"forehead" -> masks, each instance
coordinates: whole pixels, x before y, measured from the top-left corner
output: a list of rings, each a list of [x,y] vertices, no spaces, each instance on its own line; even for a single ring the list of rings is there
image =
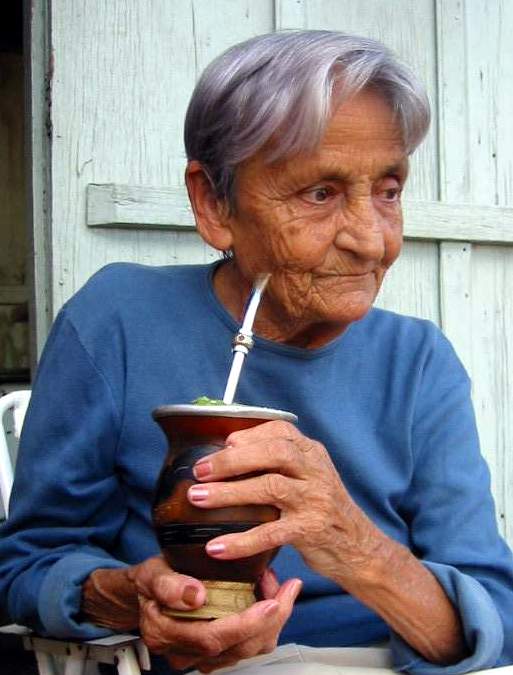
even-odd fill
[[[406,172],[407,160],[401,129],[388,105],[380,95],[370,91],[364,91],[345,102],[334,112],[321,142],[316,150],[310,153],[304,153],[270,165],[265,160],[264,153],[259,153],[242,167],[241,176],[275,179],[279,182],[289,179],[306,181],[328,176],[341,177],[357,177],[361,175],[381,175],[388,172],[390,167],[403,166]]]
[[[320,145],[317,151],[336,150],[343,151],[346,146],[352,151],[360,147],[370,150],[374,144],[378,144],[379,149],[383,151],[387,150],[404,154],[404,147],[401,130],[388,103],[379,95],[371,91],[364,91],[339,106],[332,116]]]

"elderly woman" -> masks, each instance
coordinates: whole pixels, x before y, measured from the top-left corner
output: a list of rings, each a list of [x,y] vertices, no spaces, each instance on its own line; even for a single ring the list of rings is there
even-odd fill
[[[408,157],[426,133],[430,116],[426,96],[416,79],[379,43],[334,32],[306,31],[261,36],[229,49],[207,68],[193,94],[186,119],[187,185],[200,236],[227,258],[211,266],[151,268],[127,264],[111,266],[99,272],[59,313],[42,359],[22,441],[10,521],[4,529],[0,552],[1,590],[12,618],[57,636],[97,637],[114,630],[140,630],[149,647],[175,668],[195,667],[205,672],[272,649],[280,641],[322,646],[366,645],[390,638],[395,668],[423,673],[459,673],[513,661],[513,570],[511,554],[497,533],[487,468],[479,453],[468,378],[446,339],[431,323],[371,308],[386,272],[400,254],[402,239],[401,195],[408,173]],[[241,402],[291,410],[299,416],[298,427],[275,421],[229,436],[226,447],[194,467],[198,483],[188,491],[190,502],[203,509],[251,503],[272,504],[282,513],[278,521],[209,541],[206,551],[218,559],[234,559],[282,545],[273,567],[261,580],[262,600],[241,613],[211,622],[177,620],[164,615],[161,609],[199,607],[206,597],[200,581],[174,573],[160,558],[150,519],[150,498],[165,454],[165,439],[149,415],[158,404],[188,402],[200,394],[221,395],[229,367],[231,341],[253,281],[260,272],[273,273],[255,324],[256,344],[237,393]]]

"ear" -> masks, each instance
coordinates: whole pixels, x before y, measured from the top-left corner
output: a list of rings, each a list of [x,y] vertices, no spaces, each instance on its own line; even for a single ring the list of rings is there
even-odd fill
[[[185,174],[185,180],[196,223],[197,229],[202,238],[213,247],[222,251],[228,251],[232,245],[232,235],[226,219],[227,212],[226,205],[220,202],[216,196],[212,185],[200,162],[193,160],[188,163]]]

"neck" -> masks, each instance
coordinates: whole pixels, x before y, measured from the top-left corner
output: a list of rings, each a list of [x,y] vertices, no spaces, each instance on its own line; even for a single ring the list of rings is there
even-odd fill
[[[321,347],[342,333],[346,327],[339,324],[315,323],[304,321],[297,317],[292,317],[266,293],[264,292],[254,323],[253,332],[260,337],[277,342],[299,347],[312,349]],[[252,282],[243,276],[234,260],[230,260],[218,268],[214,277],[214,290],[219,300],[237,323],[241,324],[243,319],[245,305],[252,288]]]

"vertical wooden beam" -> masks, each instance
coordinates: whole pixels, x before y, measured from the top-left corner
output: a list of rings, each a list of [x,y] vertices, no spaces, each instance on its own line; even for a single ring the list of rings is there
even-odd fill
[[[472,288],[471,266],[472,244],[456,242],[441,242],[440,247],[440,318],[443,329],[457,348],[458,354],[469,373],[472,367],[472,308],[471,304]]]
[[[275,30],[302,29],[307,27],[306,10],[306,4],[307,0],[275,0]]]
[[[468,194],[469,181],[468,124],[468,97],[466,52],[465,8],[462,0],[436,0],[436,9],[438,98],[437,102],[440,169],[439,199],[443,202],[465,202]],[[471,266],[472,246],[470,242],[459,243],[441,242],[439,251],[440,261],[440,307],[441,327],[454,345],[468,372],[472,373],[471,327],[472,322],[471,305]]]
[[[52,69],[49,30],[49,4],[44,0],[34,0],[30,3],[25,3],[24,30],[24,48],[26,72],[26,155],[27,215],[31,253],[28,264],[30,284],[31,362],[33,372],[49,331],[52,319],[51,294],[51,258],[52,254],[50,200],[51,183],[50,176],[50,141],[51,133],[50,102]]]

